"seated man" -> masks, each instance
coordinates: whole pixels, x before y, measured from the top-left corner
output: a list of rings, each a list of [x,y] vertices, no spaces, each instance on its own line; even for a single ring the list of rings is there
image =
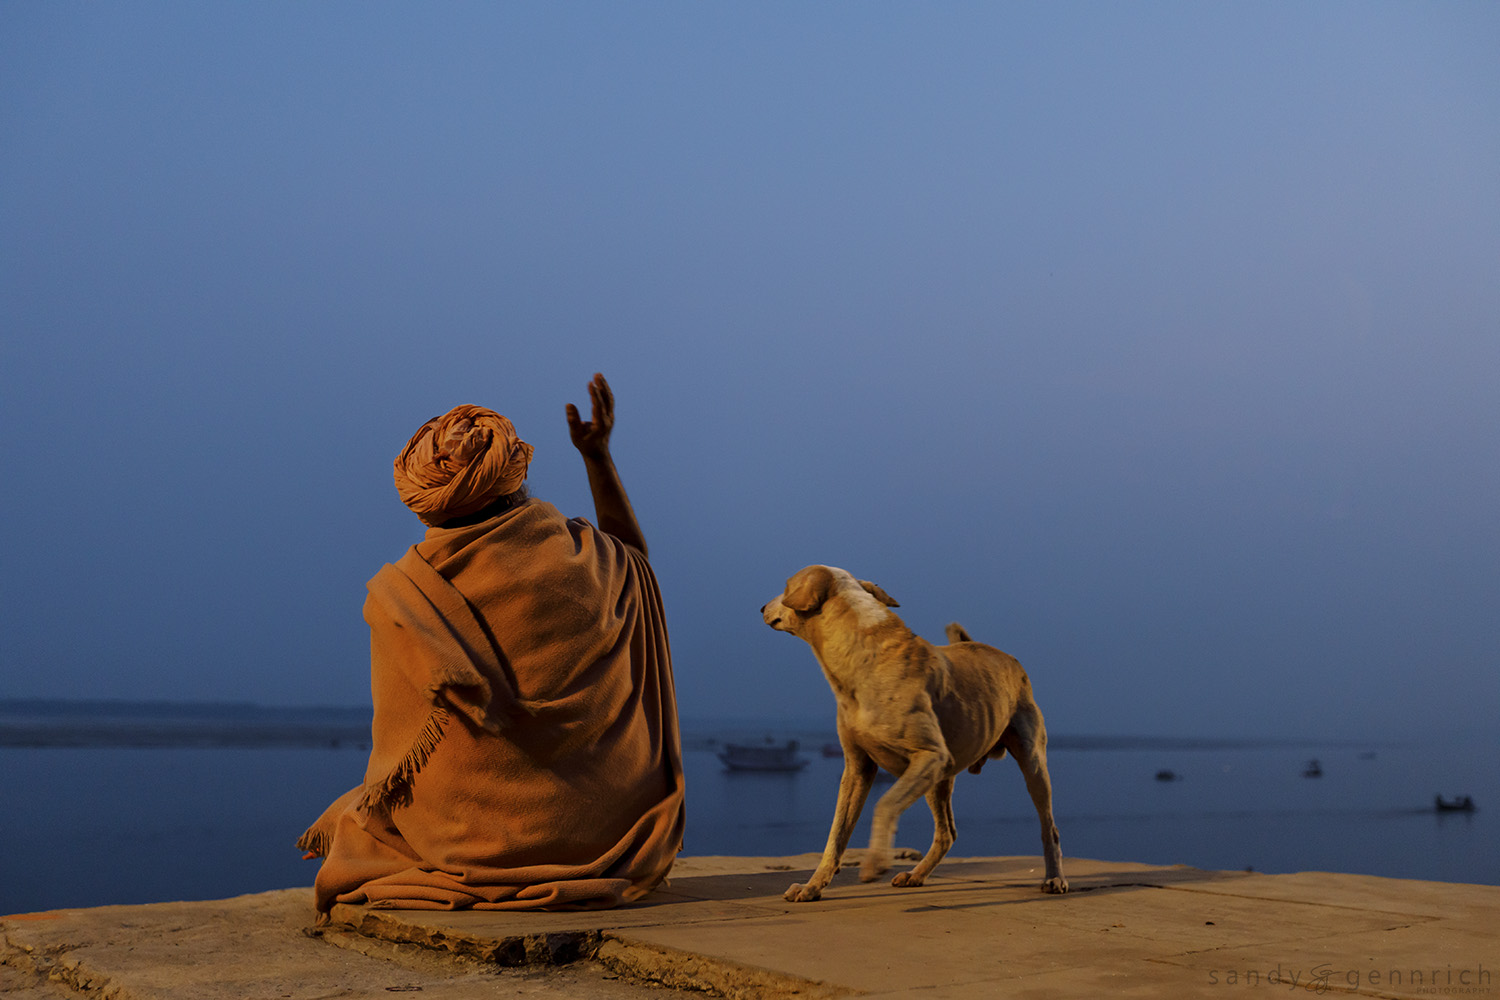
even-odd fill
[[[505,417],[478,406],[461,406],[424,424],[394,462],[400,498],[429,526],[424,539],[369,581],[364,616],[371,629],[373,747],[363,784],[336,800],[298,843],[310,856],[324,858],[315,884],[316,906],[325,915],[337,901],[401,908],[604,908],[644,896],[666,876],[681,846],[684,822],[684,783],[666,626],[643,538],[609,453],[614,400],[602,375],[591,381],[592,420],[584,423],[572,403],[566,409],[571,438],[584,459],[599,525],[563,517],[552,505],[529,498],[523,484],[532,451]]]

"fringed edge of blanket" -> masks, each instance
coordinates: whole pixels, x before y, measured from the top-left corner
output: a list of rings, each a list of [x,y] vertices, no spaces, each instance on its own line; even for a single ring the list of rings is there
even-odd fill
[[[323,829],[319,825],[308,829],[298,840],[296,844],[297,849],[317,857],[326,857],[331,849],[331,837],[327,830]]]
[[[445,728],[450,720],[450,713],[444,705],[438,703],[433,708],[415,742],[399,762],[384,779],[366,786],[357,806],[361,812],[377,807],[395,807],[409,805],[412,800],[411,784],[442,740]]]

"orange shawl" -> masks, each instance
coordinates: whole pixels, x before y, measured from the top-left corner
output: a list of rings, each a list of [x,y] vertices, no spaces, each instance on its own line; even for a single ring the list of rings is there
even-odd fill
[[[666,627],[656,581],[644,555],[580,519],[565,519],[552,505],[534,500],[471,527],[429,529],[424,540],[371,579],[364,614],[372,632],[373,747],[363,784],[334,802],[298,845],[324,857],[315,885],[317,908],[326,913],[336,901],[397,908],[529,909],[558,906],[600,908],[643,897],[664,878],[681,846],[684,822],[684,783]]]

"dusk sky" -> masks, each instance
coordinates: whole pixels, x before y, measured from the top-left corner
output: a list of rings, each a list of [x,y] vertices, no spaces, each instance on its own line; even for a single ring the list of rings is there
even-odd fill
[[[0,415],[3,419],[0,696],[359,705],[369,701],[364,582],[423,533],[392,487],[391,460],[423,420],[465,402],[504,412],[536,450],[529,485],[568,514],[594,515],[563,411],[602,370],[619,400],[614,452],[645,532],[666,603],[682,715],[829,721],[834,701],[806,644],[764,626],[757,611],[804,564],[831,563],[884,586],[916,632],[938,640],[950,619],[1022,660],[1052,732],[1421,740],[1434,731],[1496,736],[1500,694],[1500,3],[79,3],[12,0],[0,5]]]

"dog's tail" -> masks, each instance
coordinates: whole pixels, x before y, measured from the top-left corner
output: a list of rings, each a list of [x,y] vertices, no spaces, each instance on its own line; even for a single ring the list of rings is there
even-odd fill
[[[964,628],[958,622],[951,622],[946,626],[945,633],[948,640],[949,644],[953,644],[963,642],[972,642],[973,640]]]

